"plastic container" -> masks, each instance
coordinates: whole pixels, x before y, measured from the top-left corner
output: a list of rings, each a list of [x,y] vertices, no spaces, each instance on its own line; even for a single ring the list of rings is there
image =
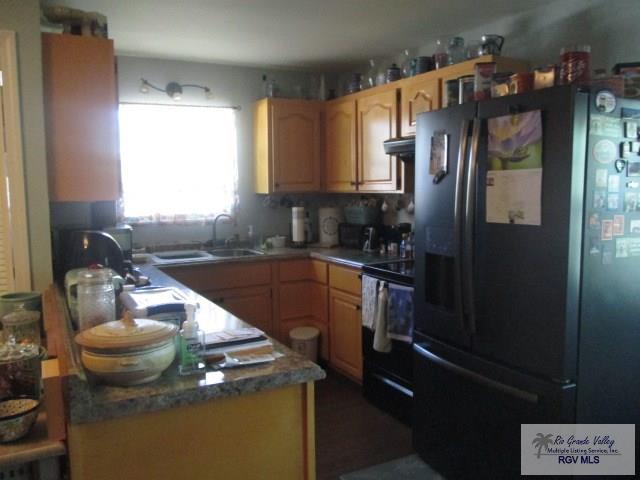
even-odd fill
[[[291,342],[291,348],[313,362],[317,362],[318,342],[320,333],[318,329],[310,326],[304,327],[297,327],[291,330],[289,334]]]
[[[379,215],[379,210],[377,207],[363,206],[348,206],[344,208],[345,219],[347,223],[362,225],[372,224],[377,223]]]
[[[115,293],[111,271],[111,269],[89,269],[79,275],[77,291],[78,303],[78,327],[80,331],[108,322],[115,321],[116,314],[115,305]]]
[[[180,358],[179,373],[183,375],[205,372],[205,365],[203,359],[205,350],[204,337],[204,332],[199,329],[199,325],[195,320],[195,305],[187,304],[187,318],[180,333]]]

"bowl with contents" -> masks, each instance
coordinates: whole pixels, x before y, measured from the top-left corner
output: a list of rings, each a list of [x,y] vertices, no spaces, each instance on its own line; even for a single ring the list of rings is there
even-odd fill
[[[40,403],[37,399],[29,397],[16,397],[14,398],[7,398],[0,401],[0,442],[4,443],[17,440],[28,434],[36,420],[38,413],[38,408]]]
[[[79,333],[74,340],[82,347],[81,360],[86,369],[105,383],[121,386],[139,385],[156,380],[173,362],[176,352],[174,338],[178,329],[175,324],[148,319],[136,319],[128,312],[123,319],[105,323]]]

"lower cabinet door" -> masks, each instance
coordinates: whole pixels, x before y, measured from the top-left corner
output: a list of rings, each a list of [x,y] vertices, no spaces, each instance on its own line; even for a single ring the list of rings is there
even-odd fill
[[[333,367],[359,382],[362,380],[362,335],[361,312],[361,298],[332,289],[330,289],[330,362]]]
[[[271,289],[268,285],[264,287],[255,287],[206,292],[203,294],[209,299],[242,320],[263,331],[270,335],[273,335],[272,309],[272,298]]]

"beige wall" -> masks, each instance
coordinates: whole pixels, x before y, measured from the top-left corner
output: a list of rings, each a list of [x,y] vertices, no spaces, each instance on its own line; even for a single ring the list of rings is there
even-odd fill
[[[33,288],[40,291],[47,287],[51,281],[51,255],[49,221],[49,210],[44,126],[40,31],[39,26],[39,0],[0,0],[0,29],[16,32],[18,50],[19,82],[21,103],[22,127],[27,200],[32,283]]]

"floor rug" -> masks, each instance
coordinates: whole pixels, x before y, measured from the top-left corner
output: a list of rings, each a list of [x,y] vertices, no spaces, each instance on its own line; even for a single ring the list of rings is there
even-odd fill
[[[354,472],[342,475],[340,480],[445,480],[445,478],[436,472],[419,458],[418,455],[414,454],[381,464],[370,467]]]

